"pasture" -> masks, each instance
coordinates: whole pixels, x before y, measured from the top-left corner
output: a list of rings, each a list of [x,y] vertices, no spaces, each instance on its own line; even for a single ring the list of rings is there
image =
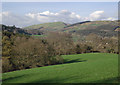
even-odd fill
[[[70,55],[65,55],[61,56],[64,58],[64,64],[53,65],[49,66],[42,67],[29,69],[25,70],[15,71],[11,72],[3,73],[3,83],[117,83],[118,71],[118,56],[117,54],[99,53],[88,53],[84,54]]]

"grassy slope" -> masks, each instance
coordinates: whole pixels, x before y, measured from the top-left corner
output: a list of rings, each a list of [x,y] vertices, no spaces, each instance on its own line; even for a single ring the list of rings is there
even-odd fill
[[[32,35],[30,36],[39,37],[45,37],[45,35]]]
[[[38,29],[40,31],[42,31],[46,33],[47,32],[54,31],[58,31],[72,33],[77,33],[79,36],[79,34],[82,35],[89,35],[90,33],[94,33],[99,35],[102,36],[116,36],[117,32],[114,31],[115,29],[118,25],[116,21],[90,21],[92,22],[87,22],[82,24],[78,24],[78,23],[74,25],[72,24],[66,25],[65,23],[61,22],[56,22],[46,23],[35,25],[29,26],[24,28],[28,30],[31,29]],[[40,29],[39,28],[41,27],[44,27]]]
[[[65,27],[65,24],[62,22],[53,22],[49,23],[46,23],[34,25],[26,27],[24,28],[27,29],[37,29],[41,27],[44,27],[43,30],[59,30]]]
[[[113,21],[93,21],[91,22],[80,24],[66,28],[65,29],[64,31],[70,31],[77,30],[75,31],[80,30],[86,30],[95,29],[100,26],[105,25],[114,25],[112,26],[116,25],[117,27],[117,22]],[[112,29],[112,28],[111,27],[111,29]]]
[[[89,53],[91,54],[87,54],[71,55],[65,55],[63,56],[65,60],[66,63],[65,64],[49,66],[44,67],[36,68],[25,70],[18,71],[5,73],[3,75],[3,83],[11,82],[18,83],[43,83],[47,82],[50,83],[92,83],[90,82],[98,83],[103,82],[101,83],[117,82],[117,78],[118,70],[117,71],[118,63],[118,56],[117,54],[113,54],[95,53]]]

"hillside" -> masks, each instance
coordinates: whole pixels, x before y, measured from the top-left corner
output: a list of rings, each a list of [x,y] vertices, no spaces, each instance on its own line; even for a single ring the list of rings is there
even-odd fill
[[[79,35],[83,35],[85,36],[91,34],[89,33],[94,33],[101,36],[115,36],[117,35],[117,31],[115,31],[117,26],[118,26],[118,25],[117,21],[84,21],[86,22],[82,22],[71,24],[66,24],[62,22],[45,23],[43,24],[34,25],[27,27],[23,28],[29,30],[33,29],[32,30],[32,31],[35,30],[39,31],[40,32],[42,31],[44,33],[51,31],[58,31],[63,32],[74,33]]]
[[[2,33],[5,34],[9,32],[11,33],[18,34],[22,34],[31,35],[31,34],[27,32],[27,30],[15,27],[16,26],[12,26],[0,25],[0,29],[2,29]]]
[[[118,69],[118,55],[116,54],[98,53],[89,53],[87,54],[69,55],[65,55],[61,56],[64,58],[64,64],[55,65],[42,67],[38,68],[28,69],[26,70],[16,71],[5,73],[3,75],[3,84],[6,83],[117,83]]]
[[[36,25],[29,26],[24,28],[25,29],[37,29],[41,30],[48,31],[60,30],[64,28],[67,24],[66,24],[62,22],[53,22],[49,23],[45,23]]]
[[[90,33],[94,33],[101,36],[108,36],[106,37],[111,36],[116,36],[117,35],[117,31],[116,33],[115,29],[118,25],[116,21],[91,21],[93,22],[89,22],[81,24],[76,24],[76,25],[65,28],[64,29],[63,31],[71,33],[75,33],[81,35],[89,35]]]

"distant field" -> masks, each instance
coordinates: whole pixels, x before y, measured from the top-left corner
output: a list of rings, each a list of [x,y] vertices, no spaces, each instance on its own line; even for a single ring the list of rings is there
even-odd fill
[[[30,36],[41,37],[45,37],[45,35],[32,35]]]
[[[11,72],[5,73],[3,75],[3,83],[117,83],[118,67],[118,56],[117,54],[113,54],[97,53],[88,53],[88,54],[70,55],[65,55],[61,56],[65,59],[65,64],[61,64],[57,65],[48,66],[37,68],[30,69],[18,71]]]

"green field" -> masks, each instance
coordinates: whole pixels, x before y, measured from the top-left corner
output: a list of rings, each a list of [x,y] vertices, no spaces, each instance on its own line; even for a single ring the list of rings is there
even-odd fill
[[[118,67],[118,56],[117,54],[113,54],[97,53],[90,53],[86,54],[70,55],[65,55],[61,56],[63,57],[65,61],[64,61],[65,63],[63,64],[48,66],[36,68],[24,70],[11,72],[5,73],[3,73],[3,83],[117,83]]]
[[[39,37],[45,37],[45,35],[32,35],[30,36]]]

